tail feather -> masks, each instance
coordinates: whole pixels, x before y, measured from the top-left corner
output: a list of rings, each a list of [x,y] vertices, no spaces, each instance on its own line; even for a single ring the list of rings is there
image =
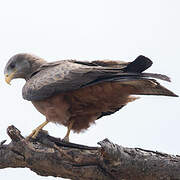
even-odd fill
[[[141,77],[148,77],[162,80],[166,81],[171,82],[170,78],[168,76],[160,74],[154,73],[143,73],[142,72]]]
[[[127,65],[123,68],[112,67],[110,68],[109,66],[104,68],[104,67],[99,69],[95,68],[95,72],[93,72],[92,76],[97,76],[97,72],[101,74],[101,76],[98,76],[98,78],[82,86],[82,87],[86,86],[93,85],[104,82],[112,82],[120,84],[118,85],[123,85],[127,87],[127,91],[131,94],[142,95],[157,95],[168,96],[179,97],[171,91],[166,88],[158,83],[155,79],[158,79],[170,82],[170,78],[168,76],[160,74],[154,73],[142,73],[152,65],[152,61],[148,58],[144,56],[140,55],[135,60],[131,62],[126,64]]]
[[[167,96],[178,97],[178,95],[177,95],[163,86],[159,84],[156,80],[150,79],[143,79],[139,80],[127,81],[121,82],[121,84],[126,85],[131,89],[131,94],[138,95],[158,95]]]

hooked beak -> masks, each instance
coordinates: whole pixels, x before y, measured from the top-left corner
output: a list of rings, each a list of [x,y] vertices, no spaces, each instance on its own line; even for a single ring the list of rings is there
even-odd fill
[[[15,73],[17,72],[15,71],[10,74],[5,74],[5,80],[7,84],[12,85],[10,83],[13,78]]]

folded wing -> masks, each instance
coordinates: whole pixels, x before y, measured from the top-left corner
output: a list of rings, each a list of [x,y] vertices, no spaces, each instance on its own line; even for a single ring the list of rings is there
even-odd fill
[[[155,80],[149,78],[154,78],[161,79],[167,81],[171,81],[167,76],[159,74],[147,73],[141,73],[152,65],[152,61],[144,56],[138,56],[133,62],[129,63],[124,62],[120,61],[91,61],[93,62],[79,61],[67,60],[44,64],[38,71],[34,73],[30,79],[28,80],[23,88],[23,95],[24,99],[32,101],[38,100],[42,100],[46,98],[50,97],[58,93],[66,92],[89,86],[93,86],[94,84],[106,82],[116,82],[129,86],[132,90],[132,94],[162,95],[169,96],[177,96],[172,92],[162,86]]]

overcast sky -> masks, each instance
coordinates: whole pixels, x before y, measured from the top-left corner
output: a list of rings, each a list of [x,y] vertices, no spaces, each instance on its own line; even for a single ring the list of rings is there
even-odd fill
[[[92,60],[105,59],[132,61],[139,55],[142,54],[150,58],[154,63],[148,72],[162,73],[171,77],[172,83],[160,82],[164,85],[176,93],[180,95],[179,67],[180,65],[180,12],[179,10],[180,4],[179,0],[153,0],[149,1],[145,0],[89,0],[33,0],[29,1],[19,0],[5,0],[0,2],[0,105],[1,109],[0,132],[0,141],[6,139],[10,140],[6,133],[6,128],[10,125],[15,125],[26,137],[30,132],[46,119],[38,112],[37,112],[31,103],[22,99],[21,90],[25,82],[24,80],[16,80],[12,81],[12,85],[8,86],[4,81],[3,69],[6,63],[10,57],[17,53],[28,52],[44,58],[49,61],[64,59]],[[138,147],[161,151],[173,154],[180,154],[180,144],[179,140],[180,134],[180,99],[169,97],[143,96],[138,100],[129,104],[124,108],[115,114],[101,119],[87,131],[81,134],[71,134],[70,139],[72,142],[95,146],[98,141],[108,138],[115,143],[123,146],[132,147]],[[27,169],[2,169],[0,172],[0,179],[7,180],[19,178],[29,180],[53,180],[53,177],[43,177],[39,176]],[[45,128],[52,135],[58,137],[64,137],[66,130],[63,126],[50,123]]]

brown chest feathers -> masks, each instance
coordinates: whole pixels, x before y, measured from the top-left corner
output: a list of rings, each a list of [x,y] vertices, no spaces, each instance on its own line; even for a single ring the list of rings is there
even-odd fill
[[[90,124],[95,122],[96,119],[101,116],[102,112],[115,112],[115,109],[127,104],[127,103],[136,99],[138,99],[134,97],[130,97],[131,92],[129,90],[127,86],[120,85],[119,83],[113,82],[107,82],[87,87],[81,88],[77,90],[66,93],[61,93],[54,96],[41,101],[34,101],[32,102],[38,111],[45,115],[48,121],[54,122],[68,126],[71,120],[75,121],[72,128],[75,132],[79,132],[88,128]]]

